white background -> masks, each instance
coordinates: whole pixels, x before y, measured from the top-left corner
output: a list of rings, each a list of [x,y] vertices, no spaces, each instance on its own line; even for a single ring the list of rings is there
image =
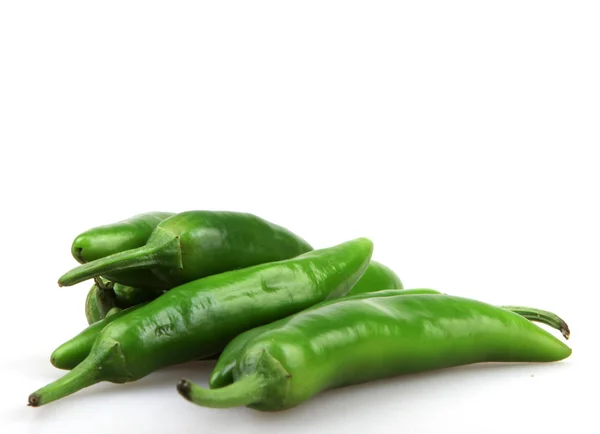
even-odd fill
[[[600,66],[600,8],[598,2],[516,1],[490,2],[332,2],[316,1],[123,2],[2,2],[0,9],[0,120],[2,347],[0,351],[0,424],[3,433],[163,433],[168,432],[331,433],[365,432],[448,433],[600,432],[597,419],[598,361],[599,222]],[[523,304],[556,311],[571,324],[573,356],[563,362],[544,365],[479,365],[386,380],[328,392],[292,410],[271,415],[247,409],[215,410],[192,406],[175,393],[175,384],[183,375],[205,385],[213,363],[168,368],[129,385],[100,384],[42,408],[26,408],[28,394],[63,374],[48,363],[51,350],[86,326],[83,305],[89,283],[58,289],[56,279],[75,264],[68,249],[74,236],[85,229],[151,210],[180,211],[192,209],[223,209],[253,212],[297,232],[319,248],[363,235],[375,242],[374,258],[396,269],[407,287],[428,287],[497,304]]]

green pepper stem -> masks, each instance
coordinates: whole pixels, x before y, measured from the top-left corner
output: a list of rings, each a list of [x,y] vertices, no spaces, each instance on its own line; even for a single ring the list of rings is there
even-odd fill
[[[97,358],[88,358],[78,365],[71,371],[62,377],[29,395],[28,402],[29,406],[37,407],[59,399],[74,393],[84,388],[102,381],[100,378],[100,365]]]
[[[243,406],[258,402],[264,396],[265,386],[265,381],[263,376],[259,374],[253,374],[222,388],[214,389],[207,389],[198,386],[186,379],[182,379],[177,385],[178,392],[187,400],[198,405],[213,408],[226,408],[238,406]]]
[[[59,286],[70,286],[79,283],[88,279],[102,275],[124,270],[143,269],[151,268],[156,265],[168,262],[168,258],[173,251],[169,249],[173,247],[178,248],[178,237],[175,237],[163,243],[159,243],[121,252],[98,259],[76,267],[59,278],[58,282]]]
[[[93,278],[93,279],[96,285],[97,285],[99,289],[105,291],[112,290],[113,288],[113,283],[109,281],[105,283],[102,279],[101,277],[97,276]]]
[[[560,331],[566,340],[570,338],[570,329],[565,321],[557,315],[551,312],[529,307],[517,306],[499,306],[502,308],[511,311],[520,315],[531,321],[539,322],[547,325]]]

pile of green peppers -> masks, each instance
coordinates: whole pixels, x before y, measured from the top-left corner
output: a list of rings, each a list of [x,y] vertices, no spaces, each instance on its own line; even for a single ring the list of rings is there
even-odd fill
[[[38,407],[103,381],[119,383],[133,382],[163,367],[208,358],[217,359],[207,389],[183,378],[175,387],[184,398],[197,405],[218,408],[244,406],[265,411],[289,410],[325,390],[393,376],[481,362],[552,362],[567,358],[572,351],[565,343],[531,321],[543,323],[569,337],[568,325],[554,313],[524,306],[497,306],[424,288],[406,289],[395,271],[371,259],[374,245],[368,238],[356,238],[337,245],[315,250],[307,241],[283,227],[252,214],[234,212],[190,211],[181,213],[151,212],[89,230],[74,238],[71,255],[81,264],[59,278],[59,286],[68,286],[92,279],[93,283],[85,300],[85,315],[90,326],[57,348],[49,358],[54,366],[70,372],[28,396],[28,405]]]

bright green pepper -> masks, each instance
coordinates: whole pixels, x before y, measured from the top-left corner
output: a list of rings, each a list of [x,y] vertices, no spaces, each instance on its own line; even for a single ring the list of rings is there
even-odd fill
[[[359,293],[366,292],[369,287],[371,292],[397,287],[402,288],[402,284],[399,278],[393,271],[381,264],[371,261],[365,272],[347,295],[355,295]],[[79,335],[68,342],[67,348],[60,347],[59,353],[62,357],[54,357],[56,367],[63,369],[72,369],[87,357],[94,341],[92,332],[86,329]],[[125,286],[102,280],[102,287],[107,289],[105,294],[109,294],[112,287],[116,295],[116,300],[112,300],[112,305],[124,309],[149,301],[157,297],[160,293]],[[91,310],[94,314],[95,321],[88,323],[90,324],[104,318],[107,314],[102,315],[101,312],[107,312],[110,308],[109,303],[100,303],[107,295],[100,299],[96,294],[101,293],[95,285],[91,291],[96,297],[88,299],[90,306],[86,303],[86,311]],[[70,354],[69,348],[76,350],[77,355]],[[98,335],[101,329],[96,327],[92,329]],[[67,359],[69,363],[62,363],[62,358]],[[132,295],[127,299],[128,289]],[[102,306],[101,310],[98,305]]]
[[[163,212],[149,212],[136,215],[128,219],[106,225],[93,228],[78,235],[72,243],[71,252],[74,258],[82,264],[124,251],[144,246],[152,233],[159,223],[175,214]],[[104,276],[109,280],[123,284],[146,289],[168,289],[168,285],[158,279],[148,270],[129,270],[116,273],[109,273]]]
[[[211,374],[209,385],[211,389],[224,387],[234,382],[233,371],[238,357],[247,343],[267,330],[278,327],[280,323],[287,319],[283,319],[248,330],[235,337],[225,348],[218,358],[216,365]],[[390,296],[391,290],[383,290],[381,291],[366,293],[361,293],[353,295],[347,295],[342,299],[357,299]],[[411,289],[401,291],[393,290],[393,294],[402,295],[402,296],[418,294],[441,294],[437,291],[432,289]],[[321,302],[306,310],[311,310],[323,307],[339,301],[335,299]]]
[[[245,330],[271,322],[307,308],[321,301],[342,296],[347,293],[364,273],[370,261],[373,245],[369,239],[360,238],[330,248],[310,252],[294,258],[214,275],[176,287],[139,309],[113,321],[102,329],[86,359],[63,377],[30,395],[29,405],[38,406],[58,399],[101,381],[120,383],[137,380],[160,368],[193,360],[220,352],[230,340]]]
[[[247,342],[237,359],[233,372],[235,383],[219,389],[203,389],[184,379],[178,385],[178,391],[185,398],[199,405],[219,408],[245,405],[258,410],[269,411],[283,410],[296,406],[324,390],[399,375],[481,362],[548,362],[562,360],[571,354],[571,349],[552,335],[516,313],[478,301],[444,295],[392,295],[352,299],[341,299],[321,307],[306,310],[283,320]]]
[[[270,329],[275,329],[287,320],[286,318],[246,331],[235,337],[226,347],[218,358],[217,363],[211,374],[209,385],[211,389],[224,387],[234,382],[233,371],[237,360],[246,344],[256,337]],[[517,313],[527,319],[545,324],[559,330],[567,340],[570,332],[567,324],[554,313],[538,309],[519,306],[500,306],[504,309]],[[342,299],[346,300],[351,299],[356,300],[381,297],[436,294],[440,296],[441,292],[431,289],[379,290],[344,296]],[[339,300],[327,300],[313,306],[306,310],[314,310],[337,302]]]
[[[386,289],[403,289],[403,285],[400,279],[392,269],[376,261],[372,261],[364,274],[354,287],[349,292],[347,295],[352,295]]]
[[[59,280],[59,286],[69,286],[93,277],[131,270],[148,269],[166,285],[171,287],[222,272],[295,257],[313,249],[308,243],[284,228],[251,214],[232,212],[190,211],[175,215],[162,221],[152,233],[145,246],[104,257],[80,266],[63,275]]]

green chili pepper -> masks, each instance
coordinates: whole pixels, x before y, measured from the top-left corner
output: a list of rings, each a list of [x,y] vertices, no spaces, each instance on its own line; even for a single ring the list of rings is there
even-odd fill
[[[397,375],[482,362],[548,362],[562,360],[571,354],[571,349],[552,335],[516,313],[474,300],[444,295],[391,296],[354,299],[341,299],[321,307],[304,311],[278,322],[277,327],[268,329],[248,342],[238,356],[233,372],[235,383],[219,389],[204,389],[184,379],[177,386],[179,393],[185,398],[199,405],[219,408],[245,405],[258,410],[273,411],[291,408],[325,390]]]
[[[58,347],[51,355],[50,361],[56,368],[69,370],[74,368],[86,358],[89,354],[94,342],[100,333],[107,325],[144,305],[142,304],[130,308],[116,312],[112,308],[106,316],[106,317],[92,324],[76,336]],[[109,313],[113,310],[113,314]]]
[[[294,258],[214,275],[176,287],[139,309],[113,321],[102,329],[86,359],[63,377],[30,395],[28,405],[39,406],[63,397],[101,381],[120,383],[137,380],[157,369],[215,354],[222,350],[229,341],[243,331],[284,317],[307,308],[323,300],[342,296],[350,290],[366,270],[372,253],[373,245],[369,239],[360,238],[326,249],[310,252]]]
[[[349,292],[347,295],[353,295],[385,289],[403,289],[403,285],[400,279],[393,270],[382,264],[372,260],[364,274],[354,287]]]
[[[69,286],[93,277],[110,274],[119,271],[143,269],[149,269],[163,282],[171,287],[222,272],[295,257],[313,249],[305,241],[284,228],[251,214],[231,212],[191,211],[175,215],[161,222],[152,233],[145,246],[121,252],[87,263],[68,272],[59,279],[59,286]]]
[[[271,329],[275,329],[288,319],[284,319],[267,324],[244,332],[234,338],[226,347],[218,358],[216,365],[211,374],[209,385],[211,389],[224,387],[234,382],[233,371],[236,361],[248,341]],[[567,340],[569,336],[569,329],[567,324],[559,317],[554,313],[538,309],[526,307],[508,306],[502,306],[503,309],[512,311],[530,320],[546,324],[560,331]],[[350,295],[346,295],[342,299],[346,300],[350,299],[357,300],[368,298],[373,298],[395,296],[442,294],[440,292],[432,289],[418,289],[396,290],[378,290],[373,292]],[[321,302],[306,310],[314,310],[338,302],[340,299],[334,299]]]
[[[71,252],[74,258],[82,264],[124,251],[144,246],[157,225],[162,221],[175,214],[163,212],[148,212],[150,213],[139,214],[128,219],[107,225],[96,227],[82,233],[75,238],[71,248]],[[109,273],[104,276],[111,281],[143,288],[168,289],[167,285],[159,280],[148,270],[129,270],[116,273]]]
[[[233,383],[233,370],[236,364],[236,361],[246,344],[256,337],[268,330],[277,328],[286,319],[282,319],[265,325],[248,330],[235,337],[225,348],[218,358],[216,365],[211,374],[209,385],[211,389],[221,388]],[[351,295],[347,295],[342,299],[359,299],[389,296],[391,294],[404,296],[418,294],[441,294],[437,291],[432,289],[412,289],[408,290],[385,290],[374,292]],[[322,301],[306,310],[312,310],[336,303],[339,299]]]
[[[66,343],[60,346],[56,351],[63,357],[52,356],[56,360],[55,367],[62,369],[72,369],[86,358],[92,348],[96,336],[100,334],[103,328],[95,327],[90,330],[87,329]],[[366,291],[366,287],[370,287],[372,291],[378,291],[384,289],[389,289],[391,285],[402,286],[399,278],[390,269],[372,260],[367,269],[348,294],[353,294],[358,287],[362,291]],[[144,303],[158,296],[156,292],[140,290],[126,286],[115,284],[114,288],[117,298],[116,304],[123,309],[133,306],[140,303]],[[129,303],[124,303],[122,299],[122,294],[127,294],[127,289],[131,289],[137,299],[128,299]],[[103,285],[110,287],[111,282],[103,281]],[[437,293],[437,291],[427,289],[421,291],[426,291]],[[66,359],[68,363],[62,361],[62,359]],[[203,358],[214,358],[213,356]],[[71,354],[74,350],[76,354]]]

